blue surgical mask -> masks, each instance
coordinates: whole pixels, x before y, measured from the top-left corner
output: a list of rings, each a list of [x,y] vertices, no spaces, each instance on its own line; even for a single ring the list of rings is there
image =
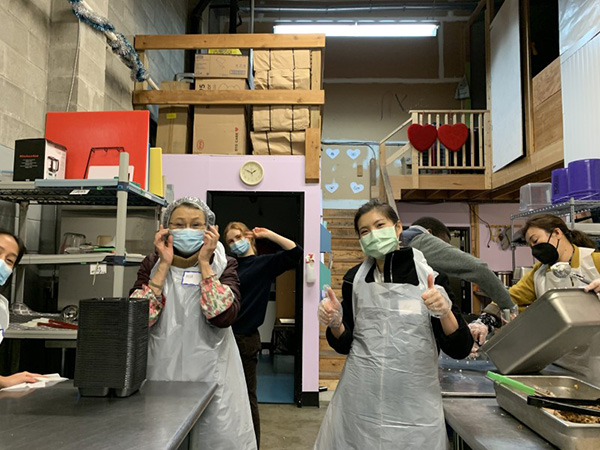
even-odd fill
[[[0,259],[0,285],[4,285],[12,273],[12,268],[8,266],[6,262],[2,259]]]
[[[232,253],[239,256],[243,255],[247,252],[250,247],[250,242],[246,239],[241,239],[237,241],[230,245],[230,249]]]
[[[191,255],[199,250],[203,243],[205,232],[204,230],[199,230],[188,228],[171,230],[170,233],[173,237],[173,244],[174,248],[184,255]]]

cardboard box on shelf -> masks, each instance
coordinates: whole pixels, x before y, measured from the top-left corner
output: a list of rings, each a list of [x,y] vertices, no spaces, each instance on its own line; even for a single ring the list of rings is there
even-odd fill
[[[305,155],[305,131],[285,132],[277,132],[250,132],[254,155]]]
[[[307,49],[303,49],[301,50],[254,50],[253,55],[253,66],[255,71],[264,71],[276,69],[311,69],[311,51]]]
[[[271,105],[267,106],[253,106],[253,127],[254,131],[293,131],[304,130],[310,126],[310,111],[308,106],[288,105],[278,106]]]
[[[197,90],[244,90],[248,89],[246,79],[228,79],[220,78],[216,79],[196,78],[194,88]]]
[[[259,71],[255,72],[254,81],[255,89],[259,90],[268,89],[297,90],[310,90],[310,69],[298,69],[294,70],[288,69],[277,69],[279,70]]]
[[[66,155],[67,149],[63,146],[47,139],[39,138],[32,139],[21,139],[15,141],[13,179],[13,181],[32,181],[36,179],[65,179],[66,159]]]
[[[156,141],[156,146],[162,148],[164,154],[182,154],[189,153],[190,143],[191,116],[189,106],[185,105],[177,106],[163,106],[159,107],[159,112]],[[191,87],[190,83],[184,82],[169,82],[163,81],[161,84],[161,90],[189,90]]]
[[[247,142],[246,135],[245,106],[196,106],[194,109],[193,154],[226,154],[241,155],[246,154],[246,146]]]
[[[195,60],[195,66],[194,73],[195,77],[206,78],[231,78],[246,79],[248,76],[248,56],[224,55],[219,55],[197,54]]]

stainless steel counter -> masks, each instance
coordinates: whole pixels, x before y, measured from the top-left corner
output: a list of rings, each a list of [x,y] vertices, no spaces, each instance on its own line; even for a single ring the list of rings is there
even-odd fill
[[[71,380],[51,387],[22,392],[0,392],[0,449],[20,450],[31,449],[92,450],[111,449],[139,449],[150,450],[177,449],[183,441],[213,397],[217,383],[191,382],[170,382],[148,381],[138,393],[126,398],[102,398],[80,397]]]
[[[488,360],[455,360],[442,353],[439,359],[439,375],[442,392],[442,397],[495,397],[495,393],[492,382],[484,377],[487,372],[496,369],[493,363]]]
[[[454,446],[455,450],[462,450],[464,442],[474,450],[507,450],[552,449],[556,448],[536,433],[524,425],[499,406],[496,400],[492,381],[485,378],[487,371],[495,371],[496,367],[490,360],[455,360],[442,353],[439,359],[439,374],[442,391],[445,419],[455,433]],[[547,374],[572,374],[556,366],[549,366],[541,372]]]
[[[554,446],[521,423],[499,407],[495,398],[444,398],[443,402],[445,418],[448,424],[460,437],[455,443],[455,450],[460,450],[462,440],[473,450],[530,450],[557,449]]]

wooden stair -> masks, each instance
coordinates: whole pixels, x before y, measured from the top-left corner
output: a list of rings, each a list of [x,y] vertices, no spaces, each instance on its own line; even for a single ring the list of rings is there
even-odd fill
[[[341,288],[343,277],[348,270],[363,261],[364,256],[361,250],[357,235],[354,229],[354,218],[355,210],[333,210],[324,210],[323,220],[327,223],[327,229],[332,233],[332,255],[333,259],[331,279],[332,287],[337,297],[342,298]],[[320,386],[325,386],[330,390],[334,390],[339,382],[339,378],[345,363],[346,357],[335,352],[329,345],[326,339],[325,328],[321,326],[319,347],[320,353],[320,382]]]

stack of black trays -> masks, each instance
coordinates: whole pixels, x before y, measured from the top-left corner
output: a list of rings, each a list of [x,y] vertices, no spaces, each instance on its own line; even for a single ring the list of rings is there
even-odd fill
[[[81,396],[106,396],[111,393],[118,397],[126,397],[136,392],[145,381],[147,365],[149,303],[147,299],[111,298],[82,299],[79,303],[79,321],[74,384],[79,390]]]

